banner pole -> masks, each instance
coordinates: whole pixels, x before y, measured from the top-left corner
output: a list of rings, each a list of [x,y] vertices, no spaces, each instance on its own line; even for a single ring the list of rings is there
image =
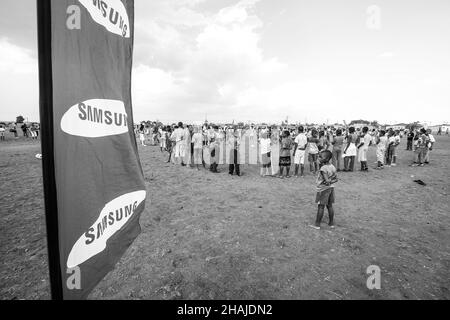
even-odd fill
[[[48,255],[48,260],[51,294],[53,300],[63,300],[62,276],[61,272],[58,227],[57,197],[55,177],[54,158],[54,141],[53,118],[53,100],[52,77],[52,49],[51,42],[52,38],[51,27],[51,0],[36,0],[37,8],[38,40],[39,92],[39,104],[40,118],[43,180],[46,224]]]

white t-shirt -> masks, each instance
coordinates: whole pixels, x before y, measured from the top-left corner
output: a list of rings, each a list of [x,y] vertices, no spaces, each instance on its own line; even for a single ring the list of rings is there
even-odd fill
[[[271,148],[270,149],[270,144],[271,140],[268,138],[261,138],[260,141],[260,150],[261,154],[265,154],[269,152],[270,152]]]
[[[298,148],[301,149],[305,149],[308,142],[307,143],[307,138],[305,134],[304,133],[300,133],[295,139],[294,143],[298,144]]]
[[[430,140],[431,143],[435,143],[436,140],[435,139],[433,135],[431,134],[428,135],[428,136]]]

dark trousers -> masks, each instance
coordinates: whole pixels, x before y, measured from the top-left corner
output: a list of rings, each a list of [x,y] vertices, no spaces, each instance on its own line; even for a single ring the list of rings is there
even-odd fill
[[[240,168],[238,162],[238,151],[235,149],[234,148],[233,164],[229,164],[229,174],[233,174],[235,171],[237,175],[240,175]]]
[[[412,151],[413,142],[412,138],[411,141],[409,138],[407,141],[407,149],[405,150],[410,150]]]

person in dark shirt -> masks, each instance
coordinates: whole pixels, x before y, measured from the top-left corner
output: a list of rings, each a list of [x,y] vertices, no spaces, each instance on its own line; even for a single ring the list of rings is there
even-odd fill
[[[406,150],[408,151],[412,151],[413,149],[413,145],[414,133],[412,129],[410,129],[407,135],[407,146]]]

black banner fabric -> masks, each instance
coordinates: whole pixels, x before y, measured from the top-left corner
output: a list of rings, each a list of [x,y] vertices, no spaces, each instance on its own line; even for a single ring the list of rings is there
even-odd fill
[[[51,0],[51,44],[53,97],[54,163],[58,216],[58,227],[61,273],[64,299],[84,299],[93,288],[113,267],[140,232],[139,217],[144,208],[146,196],[144,180],[133,129],[131,90],[131,77],[133,46],[134,0]]]

